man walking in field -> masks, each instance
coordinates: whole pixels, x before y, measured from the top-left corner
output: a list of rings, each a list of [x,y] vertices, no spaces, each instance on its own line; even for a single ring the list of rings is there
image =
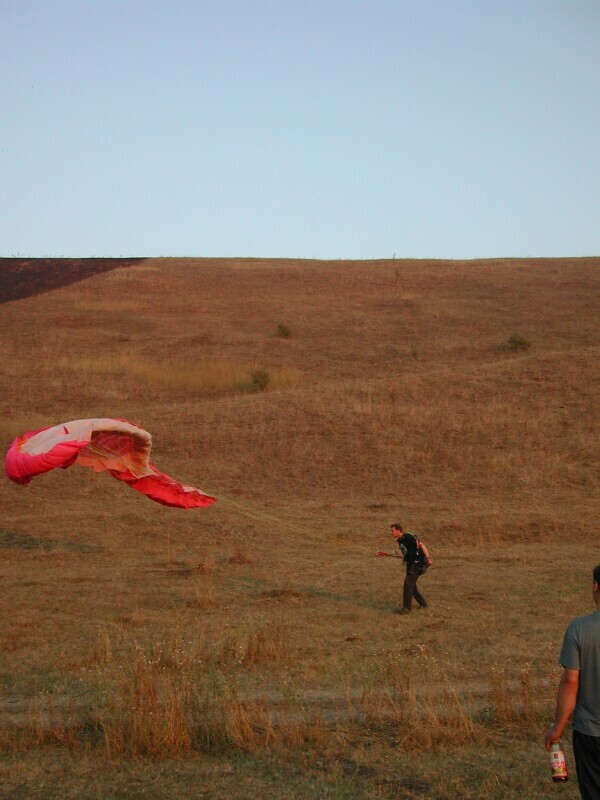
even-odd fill
[[[404,531],[400,523],[393,523],[391,527],[391,535],[397,540],[406,568],[406,574],[403,589],[403,601],[402,606],[395,609],[395,613],[404,614],[409,613],[412,609],[413,596],[420,608],[427,607],[427,602],[417,587],[417,582],[419,578],[432,563],[426,546],[414,534]]]
[[[555,719],[545,738],[546,749],[550,749],[552,743],[559,740],[572,712],[573,745],[579,788],[583,800],[600,800],[600,564],[593,569],[593,598],[597,608],[594,613],[574,619],[567,628],[559,660],[564,669],[559,683]]]

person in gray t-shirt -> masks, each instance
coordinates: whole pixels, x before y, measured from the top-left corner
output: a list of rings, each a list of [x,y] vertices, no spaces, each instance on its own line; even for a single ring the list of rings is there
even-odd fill
[[[559,660],[564,669],[559,685],[554,723],[548,731],[544,740],[548,750],[552,743],[559,740],[572,712],[573,746],[580,792],[583,800],[600,800],[600,564],[593,570],[593,596],[597,609],[594,613],[574,619],[567,628],[564,638]]]

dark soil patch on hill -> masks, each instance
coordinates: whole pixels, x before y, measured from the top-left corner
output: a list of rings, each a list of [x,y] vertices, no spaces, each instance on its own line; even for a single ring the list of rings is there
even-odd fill
[[[0,303],[16,300],[39,294],[77,282],[97,274],[118,268],[129,267],[142,263],[146,258],[83,258],[79,259],[63,258],[0,258]]]

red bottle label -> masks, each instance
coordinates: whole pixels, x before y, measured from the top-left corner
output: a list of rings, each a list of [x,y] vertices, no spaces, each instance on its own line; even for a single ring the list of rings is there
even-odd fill
[[[563,750],[553,750],[551,753],[551,768],[552,778],[555,780],[563,780],[568,777],[567,766]]]

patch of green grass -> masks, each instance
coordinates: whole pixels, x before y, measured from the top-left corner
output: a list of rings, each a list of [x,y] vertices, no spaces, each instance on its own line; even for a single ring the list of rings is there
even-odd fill
[[[21,549],[26,550],[38,550],[47,551],[60,550],[69,552],[92,553],[102,552],[103,548],[99,546],[84,543],[70,542],[61,542],[54,540],[37,537],[26,534],[0,529],[0,547]]]
[[[276,330],[276,335],[280,338],[286,339],[291,338],[292,334],[291,327],[284,323],[278,323]]]
[[[501,349],[513,352],[523,352],[529,350],[531,346],[531,342],[519,333],[512,333],[503,345]]]

